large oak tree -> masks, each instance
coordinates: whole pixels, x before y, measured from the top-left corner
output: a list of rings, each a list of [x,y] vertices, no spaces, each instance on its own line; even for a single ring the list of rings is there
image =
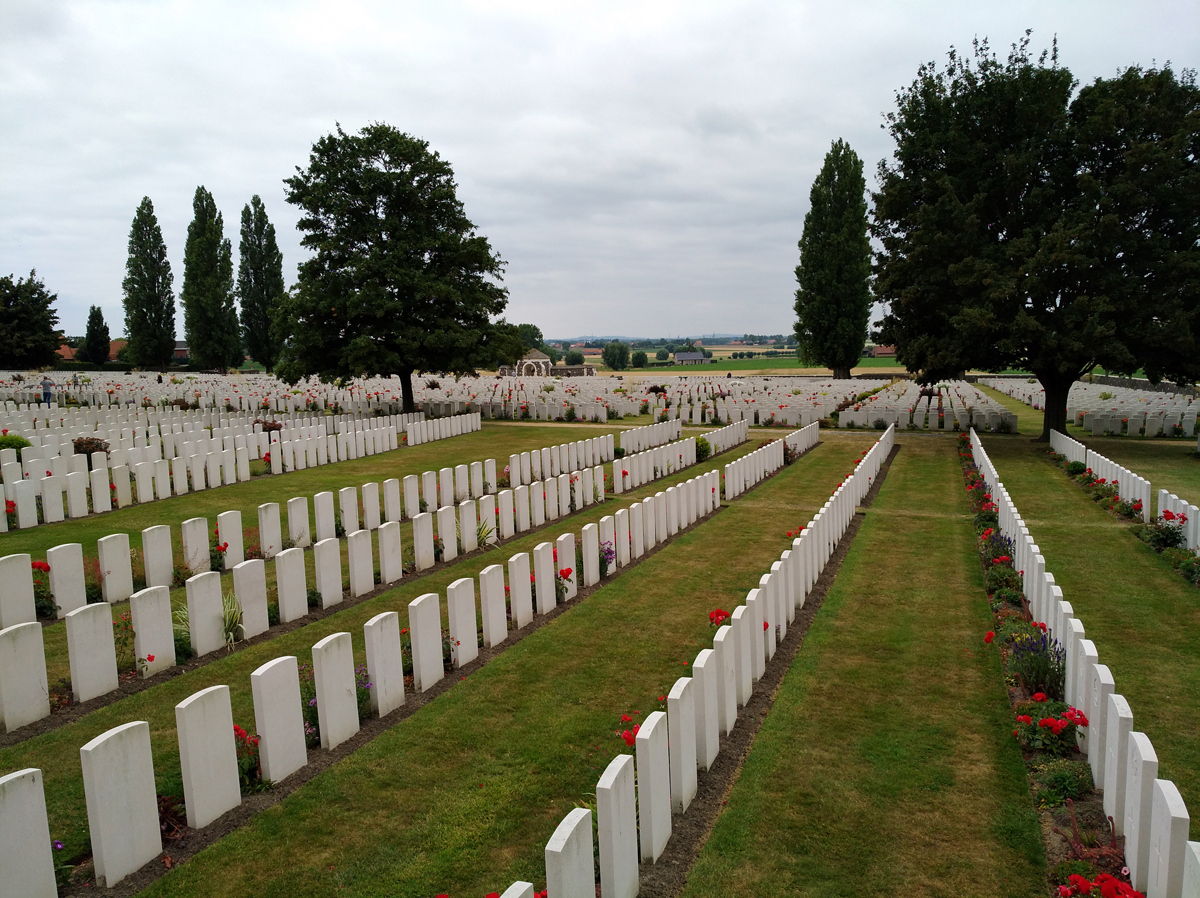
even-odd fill
[[[58,316],[53,307],[58,295],[49,292],[43,281],[39,280],[35,271],[31,271],[28,278],[0,277],[0,366],[11,369],[41,368],[50,366],[58,360],[57,351],[62,341],[62,334],[57,330]]]
[[[1026,37],[1002,62],[981,42],[969,60],[952,51],[945,69],[923,65],[912,85],[898,93],[898,109],[887,118],[896,145],[893,161],[880,164],[873,233],[883,247],[876,260],[876,294],[888,307],[877,338],[896,345],[898,359],[928,382],[973,367],[996,371],[1015,366],[1032,370],[1047,390],[1043,439],[1066,424],[1066,396],[1073,382],[1099,365],[1114,373],[1132,374],[1141,367],[1150,380],[1194,381],[1200,374],[1197,328],[1200,311],[1200,96],[1193,74],[1133,67],[1112,79],[1099,79],[1080,89],[1052,53],[1031,58]]]
[[[277,320],[285,340],[276,374],[292,382],[312,374],[328,382],[364,375],[399,374],[406,411],[415,409],[411,377],[416,370],[466,374],[499,361],[515,361],[521,353],[516,327],[492,320],[505,308],[508,293],[501,285],[504,263],[463,212],[451,166],[423,141],[378,122],[353,135],[339,129],[314,144],[307,167],[285,181],[288,201],[303,210],[299,226],[312,257],[300,265],[298,284],[281,305]]]

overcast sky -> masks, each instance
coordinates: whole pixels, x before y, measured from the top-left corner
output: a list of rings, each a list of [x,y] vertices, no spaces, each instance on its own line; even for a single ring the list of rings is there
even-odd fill
[[[663,335],[790,332],[797,248],[812,181],[832,140],[844,137],[865,161],[871,187],[876,166],[893,149],[880,121],[920,64],[986,36],[1001,54],[1030,27],[1035,49],[1058,37],[1061,62],[1084,82],[1131,65],[1171,62],[1176,70],[1200,65],[1200,2],[1182,2],[735,2],[475,3],[453,2],[74,2],[0,0],[0,274],[27,275],[32,267],[57,295],[61,328],[81,335],[90,304],[101,305],[115,337],[123,331],[121,288],[131,219],[144,194],[154,202],[179,290],[192,195],[200,183],[214,194],[236,253],[241,208],[257,192],[277,229],[289,286],[301,256],[295,210],[284,201],[282,180],[306,163],[312,143],[340,122],[348,132],[379,120],[427,140],[453,166],[467,214],[507,262],[508,320],[538,323],[548,337],[590,334]]]

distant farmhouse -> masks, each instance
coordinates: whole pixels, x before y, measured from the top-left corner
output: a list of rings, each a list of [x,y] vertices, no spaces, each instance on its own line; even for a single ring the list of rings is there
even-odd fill
[[[674,363],[677,365],[702,365],[706,364],[710,361],[703,352],[674,352]]]

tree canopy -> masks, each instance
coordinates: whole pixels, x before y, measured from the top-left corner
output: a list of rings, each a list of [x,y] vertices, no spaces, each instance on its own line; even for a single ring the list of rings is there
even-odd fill
[[[424,141],[377,122],[352,135],[340,129],[313,144],[308,166],[285,180],[288,201],[301,208],[302,243],[313,255],[300,265],[298,284],[282,303],[277,319],[284,342],[277,373],[290,382],[311,374],[329,382],[361,375],[399,374],[407,411],[413,409],[412,375],[416,370],[471,374],[478,368],[519,359],[517,327],[491,320],[505,309],[508,293],[501,285],[504,263],[463,212],[450,165]]]
[[[872,300],[870,286],[871,251],[867,230],[866,190],[862,162],[849,145],[840,139],[834,142],[810,190],[810,206],[799,243],[800,261],[795,271],[799,287],[795,293],[796,333],[800,357],[809,364],[830,367],[835,378],[850,378],[850,371],[861,355],[866,338]]]
[[[630,348],[628,344],[620,341],[611,341],[605,345],[602,351],[602,360],[611,370],[623,370],[629,366],[630,358]]]
[[[880,163],[874,233],[883,248],[876,258],[876,294],[888,306],[877,340],[896,345],[898,359],[927,382],[975,367],[994,371],[1016,366],[1033,371],[1046,389],[1045,430],[1065,428],[1067,391],[1075,380],[1099,364],[1114,373],[1131,374],[1141,367],[1151,380],[1194,381],[1200,374],[1196,338],[1200,301],[1200,101],[1193,73],[1133,67],[1111,79],[1098,79],[1078,91],[1070,72],[1058,66],[1055,52],[1031,58],[1026,35],[1003,63],[980,41],[969,60],[952,51],[945,69],[922,65],[913,84],[898,93],[898,109],[887,118],[896,146],[893,161]]]
[[[173,277],[166,249],[150,197],[144,197],[135,213],[130,232],[125,277],[122,282],[125,329],[128,339],[125,350],[132,364],[144,368],[165,368],[173,357],[175,345],[175,298],[173,292]]]
[[[31,270],[29,277],[14,279],[12,275],[0,277],[0,345],[3,349],[4,367],[19,369],[47,367],[55,363],[63,335],[55,329],[59,318],[53,307],[58,295],[48,292],[44,283],[37,278],[36,271]]]
[[[242,211],[241,220],[237,290],[240,306],[242,341],[250,358],[272,371],[280,354],[281,343],[272,327],[272,320],[286,293],[284,280],[282,255],[277,245],[274,226],[270,222],[260,196],[255,195]]]
[[[108,361],[110,349],[110,334],[100,306],[92,305],[89,310],[86,333],[82,348],[82,353],[77,352],[76,357],[81,357],[85,361],[100,365]]]
[[[223,235],[223,219],[211,194],[202,185],[196,188],[193,204],[194,217],[189,226],[184,258],[184,279],[181,297],[184,308],[185,332],[190,358],[196,367],[207,369],[240,366],[245,357],[234,298],[231,242]]]

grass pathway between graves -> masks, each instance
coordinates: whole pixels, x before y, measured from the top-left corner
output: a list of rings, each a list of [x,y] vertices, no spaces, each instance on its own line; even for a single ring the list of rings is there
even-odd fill
[[[984,437],[985,446],[1056,579],[1098,651],[1100,662],[1110,666],[1119,692],[1131,703],[1135,730],[1146,732],[1153,742],[1160,761],[1160,776],[1175,781],[1190,808],[1200,808],[1200,644],[1194,636],[1200,629],[1200,593],[1131,532],[1131,525],[1112,518],[1045,456],[1047,446],[1020,439]],[[1192,456],[1192,442],[1137,438],[1094,438],[1071,426],[1069,434],[1151,480],[1153,490],[1161,487],[1200,499],[1200,463]],[[1037,434],[1042,429],[1041,413],[1022,406]],[[1200,838],[1199,818],[1192,823],[1191,838]],[[1020,405],[990,389],[988,393],[1001,401]]]
[[[193,693],[216,684],[230,684],[235,722],[252,729],[254,719],[249,674],[262,664],[281,655],[295,654],[303,664],[311,661],[311,646],[329,634],[346,630],[352,634],[357,662],[365,658],[362,625],[381,611],[397,610],[401,627],[407,626],[407,603],[430,591],[442,597],[442,617],[445,622],[445,588],[459,577],[476,577],[485,566],[506,563],[509,557],[520,552],[532,553],[534,546],[571,530],[578,535],[583,525],[611,514],[637,500],[711,468],[704,464],[609,500],[539,531],[506,542],[499,550],[474,555],[413,581],[407,577],[397,587],[297,629],[227,655],[219,655],[211,663],[171,679],[160,680],[142,691],[92,712],[74,722],[0,750],[0,770],[8,772],[30,766],[43,769],[52,833],[67,844],[63,857],[71,858],[88,853],[88,832],[78,748],[109,728],[136,719],[149,721],[159,790],[182,795],[175,729],[174,706]],[[722,464],[756,449],[759,443],[748,443],[717,457],[716,463]]]
[[[991,622],[952,437],[899,437],[900,449],[773,705],[684,892],[685,896],[756,896],[965,895],[1042,896],[1046,891],[1043,848],[1019,750],[1010,735],[1011,717],[997,654],[985,650],[981,639]]]
[[[85,556],[96,557],[98,538],[122,531],[129,534],[131,549],[141,550],[142,529],[159,524],[169,525],[178,567],[183,567],[181,521],[194,517],[207,517],[210,533],[220,512],[241,510],[243,527],[257,532],[257,506],[265,502],[278,502],[284,538],[288,533],[286,500],[298,496],[307,497],[310,533],[316,522],[312,496],[326,490],[334,492],[335,509],[340,508],[336,492],[341,488],[379,482],[382,513],[382,481],[495,457],[498,473],[503,471],[512,453],[605,434],[615,429],[581,425],[538,425],[485,422],[483,431],[373,456],[188,494],[81,519],[0,535],[0,554],[31,553],[35,560],[45,560],[45,550],[64,543],[81,542]],[[60,620],[43,629],[48,681],[52,685],[70,675],[65,626]],[[407,518],[400,524],[406,559],[412,556],[412,524]],[[266,564],[268,602],[277,601],[274,564]],[[186,607],[186,590],[182,586],[171,590],[173,606]],[[348,584],[348,547],[344,538],[340,544],[344,584]],[[314,584],[313,552],[305,551],[306,576],[310,587]],[[222,591],[233,590],[232,571],[222,572]],[[126,602],[112,606],[113,621],[130,609]],[[372,532],[373,553],[378,571],[378,533]],[[126,658],[126,665],[132,668],[133,658]]]
[[[1200,593],[1132,533],[1130,525],[1112,518],[1046,457],[1044,444],[985,438],[985,447],[1064,594],[1097,647],[1100,661],[1111,668],[1119,693],[1125,696],[1134,712],[1134,728],[1148,734],[1160,759],[1160,777],[1175,780],[1190,808],[1200,808],[1200,641]],[[1200,836],[1200,818],[1192,823],[1192,838]]]
[[[870,438],[835,438],[530,636],[381,736],[156,883],[144,894],[182,896],[246,894],[293,897],[337,893],[352,896],[474,896],[502,890],[517,878],[544,883],[544,845],[570,808],[588,800],[605,765],[626,747],[614,733],[624,712],[643,719],[679,676],[687,675],[696,652],[712,643],[708,611],[737,604],[786,545],[785,531],[811,516],[838,483]]]

